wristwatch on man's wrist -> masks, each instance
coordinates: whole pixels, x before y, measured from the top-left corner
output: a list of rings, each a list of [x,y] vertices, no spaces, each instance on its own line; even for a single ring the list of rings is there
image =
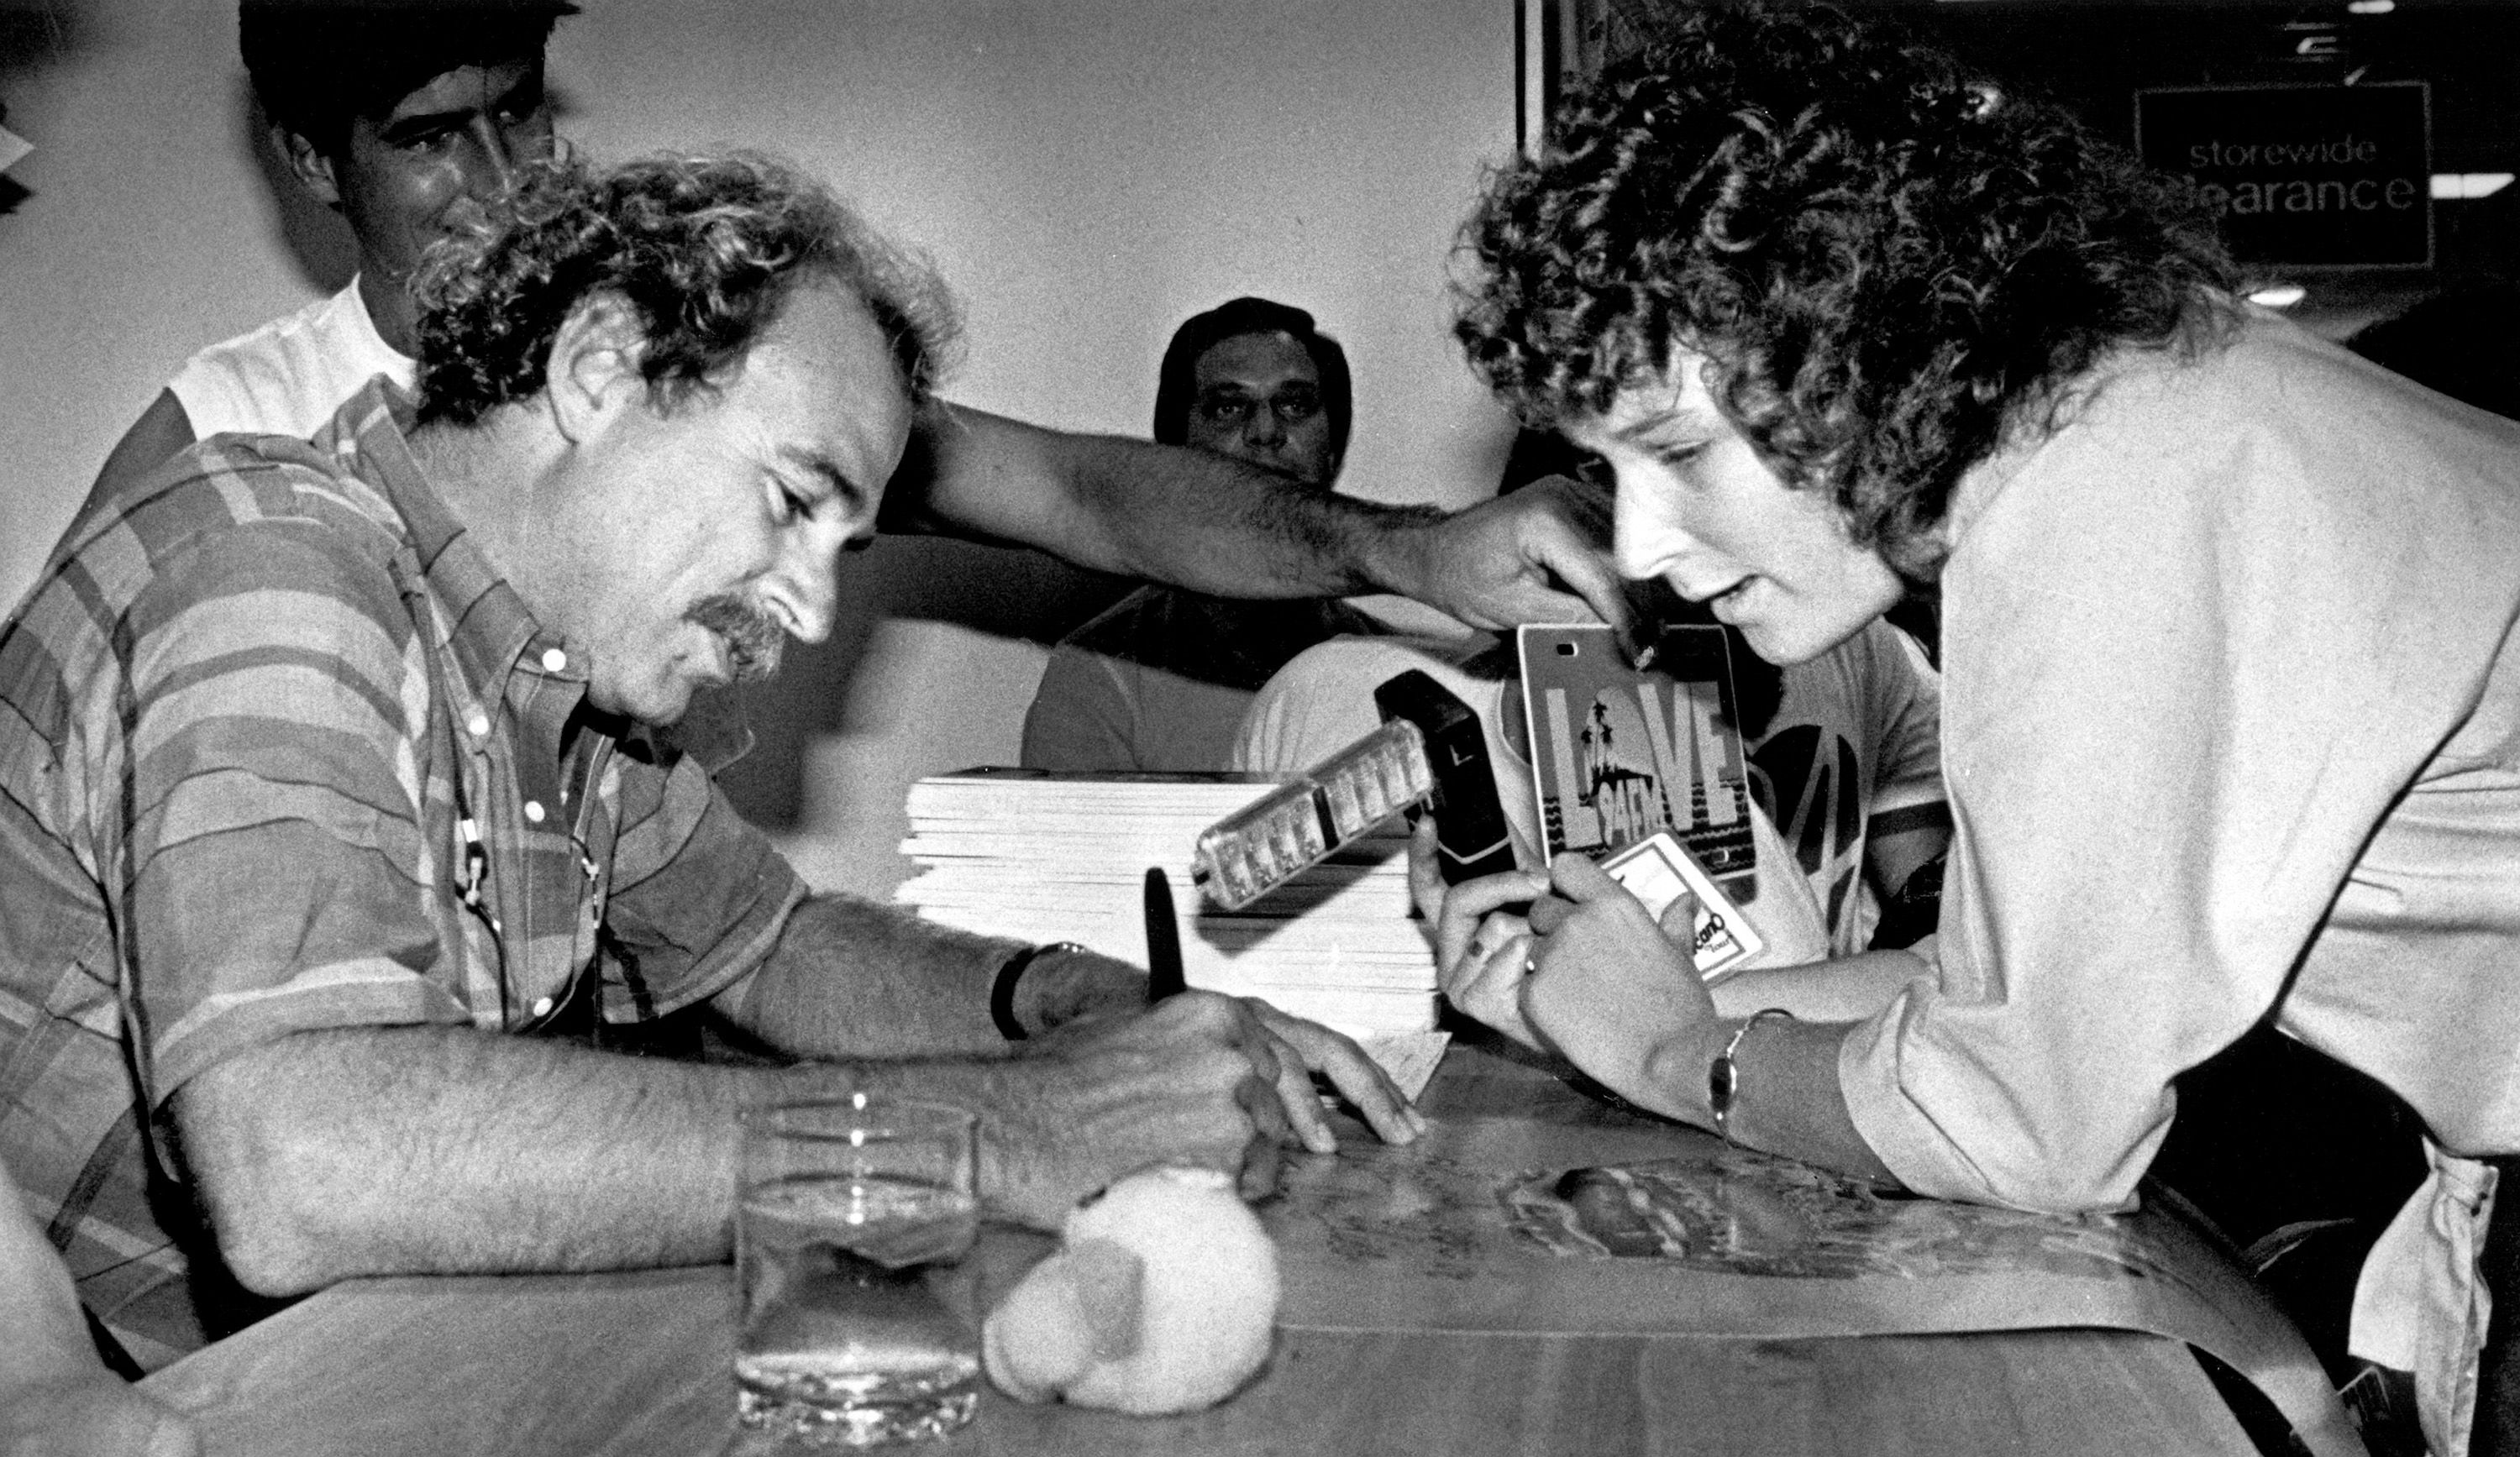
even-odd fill
[[[995,1027],[1007,1041],[1020,1041],[1028,1038],[1030,1033],[1015,1016],[1013,1002],[1016,986],[1025,971],[1036,961],[1047,956],[1086,951],[1087,948],[1073,941],[1031,946],[1020,949],[1001,965],[993,982],[989,999],[989,1011]]]

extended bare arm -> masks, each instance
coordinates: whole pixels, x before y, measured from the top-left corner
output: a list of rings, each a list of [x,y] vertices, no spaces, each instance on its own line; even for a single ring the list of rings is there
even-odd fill
[[[939,531],[1040,548],[1086,566],[1226,596],[1277,597],[1393,592],[1425,601],[1475,627],[1599,617],[1625,626],[1624,606],[1602,544],[1607,533],[1557,493],[1521,493],[1451,514],[1432,508],[1385,506],[1299,487],[1218,455],[1113,436],[1064,433],[938,401],[923,414],[911,456],[888,489],[882,523],[890,531]]]

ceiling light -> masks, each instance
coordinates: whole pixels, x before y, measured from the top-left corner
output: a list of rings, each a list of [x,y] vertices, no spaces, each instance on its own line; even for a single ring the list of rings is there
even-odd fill
[[[2383,15],[2391,13],[2396,7],[2395,0],[2350,0],[2346,7],[2349,13],[2357,15]]]
[[[2247,294],[2249,301],[2273,309],[2286,309],[2299,304],[2307,295],[2306,287],[2296,284],[2278,283],[2258,287]]]

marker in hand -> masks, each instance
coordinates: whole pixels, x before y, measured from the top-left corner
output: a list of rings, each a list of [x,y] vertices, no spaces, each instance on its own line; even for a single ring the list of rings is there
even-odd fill
[[[1146,871],[1143,895],[1147,931],[1148,997],[1151,1004],[1186,990],[1186,974],[1173,900],[1165,872],[1159,865]]]

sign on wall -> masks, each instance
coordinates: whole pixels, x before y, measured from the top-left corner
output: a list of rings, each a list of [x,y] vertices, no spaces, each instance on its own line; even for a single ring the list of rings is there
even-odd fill
[[[2192,185],[2219,217],[2226,242],[2241,262],[2298,267],[2428,267],[2432,261],[2428,86],[2417,81],[2350,86],[2206,87],[2142,90],[2135,95],[2138,147],[2145,162]]]

